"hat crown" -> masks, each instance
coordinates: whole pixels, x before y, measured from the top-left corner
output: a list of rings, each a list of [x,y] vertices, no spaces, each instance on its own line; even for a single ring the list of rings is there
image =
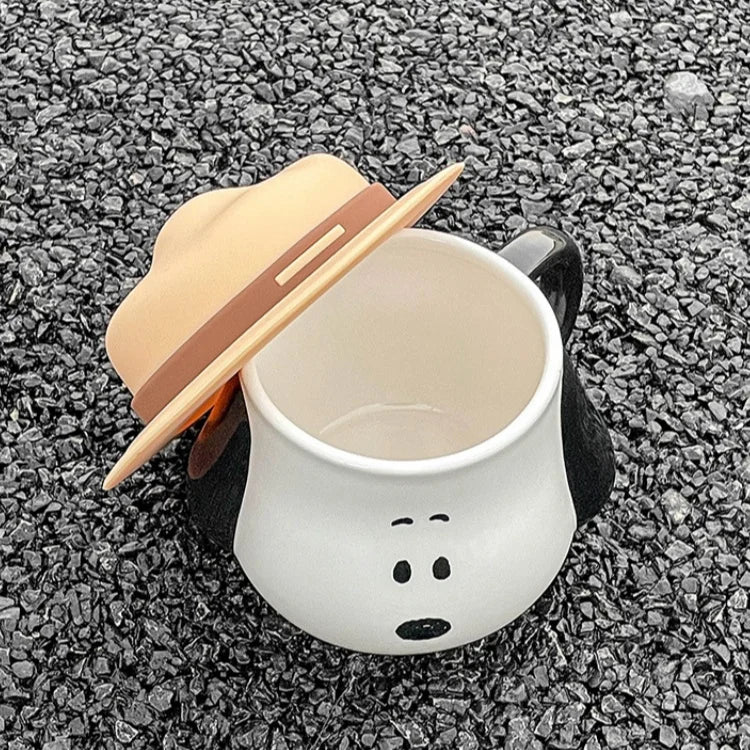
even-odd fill
[[[157,236],[150,270],[119,306],[107,328],[106,347],[112,364],[131,392],[135,393],[173,352],[230,300],[256,278],[280,255],[367,186],[368,182],[353,168],[338,158],[324,154],[315,154],[302,159],[273,176],[253,186],[213,190],[193,198],[178,208],[169,218]]]

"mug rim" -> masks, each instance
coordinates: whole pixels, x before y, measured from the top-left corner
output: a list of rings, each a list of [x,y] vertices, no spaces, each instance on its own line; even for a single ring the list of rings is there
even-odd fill
[[[261,382],[254,358],[244,365],[239,375],[246,404],[252,401],[270,426],[302,450],[312,454],[324,461],[361,472],[380,475],[407,476],[434,474],[464,468],[491,457],[518,441],[543,415],[554,396],[562,375],[562,341],[557,320],[551,307],[541,291],[528,276],[496,253],[472,241],[450,233],[420,228],[404,228],[393,236],[406,234],[439,242],[468,255],[495,275],[511,279],[519,291],[530,304],[541,322],[544,348],[544,358],[541,376],[535,390],[517,416],[501,429],[483,440],[464,449],[434,457],[414,459],[391,459],[364,455],[336,447],[313,435],[295,423],[274,403]]]

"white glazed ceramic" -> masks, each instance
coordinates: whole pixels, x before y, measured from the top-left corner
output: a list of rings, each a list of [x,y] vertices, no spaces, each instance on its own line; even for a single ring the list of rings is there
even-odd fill
[[[328,642],[364,652],[403,654],[449,649],[493,633],[525,611],[554,579],[566,556],[576,524],[563,455],[560,407],[563,352],[556,316],[535,284],[506,260],[473,243],[448,234],[408,228],[380,247],[299,317],[244,368],[241,375],[252,435],[248,480],[235,531],[234,552],[254,586],[278,612],[305,631]]]

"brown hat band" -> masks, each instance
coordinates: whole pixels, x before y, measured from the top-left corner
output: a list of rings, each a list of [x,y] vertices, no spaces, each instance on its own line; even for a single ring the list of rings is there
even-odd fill
[[[144,422],[148,423],[180,392],[237,339],[391,205],[395,203],[395,199],[382,184],[376,183],[365,188],[291,247],[217,312],[188,339],[155,371],[135,394],[132,400],[132,408]]]

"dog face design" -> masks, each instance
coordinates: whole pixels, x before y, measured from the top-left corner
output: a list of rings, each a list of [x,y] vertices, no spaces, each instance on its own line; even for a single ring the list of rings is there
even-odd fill
[[[228,443],[207,443],[191,454],[191,509],[194,517],[216,542],[233,552],[259,594],[284,617],[311,635],[338,646],[369,653],[413,654],[454,648],[489,635],[521,614],[547,587],[564,559],[576,522],[568,499],[551,506],[544,500],[557,486],[552,472],[520,473],[521,485],[507,474],[499,477],[485,498],[467,496],[460,483],[449,483],[440,475],[425,482],[394,479],[377,493],[370,477],[331,471],[326,482],[306,484],[304,493],[297,486],[300,477],[311,477],[315,465],[304,465],[296,473],[276,471],[282,457],[261,443],[251,467],[252,482],[246,478],[251,442],[242,402],[237,401],[238,426]],[[208,457],[220,455],[206,474],[199,476],[204,451]],[[528,492],[535,482],[545,482],[544,492]],[[223,436],[218,430],[211,434],[218,440]]]
[[[437,584],[448,580],[452,572],[450,560],[436,551],[437,555],[427,569],[422,565],[417,567],[408,559],[411,555],[398,560],[394,563],[392,574],[393,581],[404,589],[403,593],[408,597],[415,588],[435,587],[436,590],[449,588]],[[405,641],[420,641],[437,639],[449,632],[453,626],[450,621],[435,613],[429,616],[420,616],[401,622],[395,629],[395,635]],[[408,545],[408,532],[416,522],[409,515],[392,520],[391,525],[396,531],[394,535],[403,536]],[[450,519],[446,513],[436,513],[427,518],[427,523],[449,523]],[[424,554],[419,555],[420,562],[424,562]],[[399,597],[401,591],[394,594]],[[434,547],[439,547],[439,542]],[[438,541],[440,536],[436,534]]]

